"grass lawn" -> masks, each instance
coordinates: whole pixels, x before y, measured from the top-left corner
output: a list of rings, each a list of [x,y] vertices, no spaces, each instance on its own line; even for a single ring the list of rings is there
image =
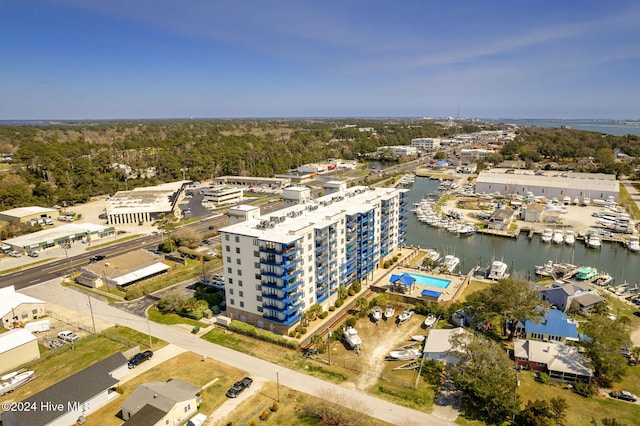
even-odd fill
[[[520,385],[518,392],[524,405],[528,400],[543,399],[549,400],[554,397],[563,397],[567,402],[569,407],[567,411],[567,425],[588,425],[594,417],[598,421],[604,418],[614,418],[619,422],[630,425],[637,423],[640,418],[640,406],[602,396],[590,398],[585,398],[567,389],[563,389],[562,385],[544,384],[535,381],[532,372],[525,371],[520,373]]]
[[[131,348],[138,344],[145,348],[148,344],[148,335],[123,327],[116,327],[108,328],[107,333],[89,336],[80,340],[72,348],[69,344],[60,350],[47,352],[38,360],[28,364],[22,367],[34,370],[37,378],[7,395],[0,397],[0,401],[12,400],[19,401],[24,399],[119,351],[123,351]],[[155,339],[154,349],[164,346],[165,342]],[[111,338],[104,337],[106,335],[111,336]]]
[[[174,313],[166,314],[160,313],[155,306],[155,305],[150,307],[147,311],[148,316],[149,320],[153,321],[157,323],[170,325],[177,324],[185,324],[193,326],[203,327],[206,326],[205,324],[195,320],[180,316]]]
[[[464,302],[469,295],[478,291],[484,290],[489,287],[491,283],[480,281],[475,280],[471,280],[469,285],[464,289],[459,299],[460,302]]]

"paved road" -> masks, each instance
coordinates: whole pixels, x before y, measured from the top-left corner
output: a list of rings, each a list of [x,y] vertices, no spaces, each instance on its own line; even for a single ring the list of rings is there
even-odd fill
[[[322,381],[318,379],[260,359],[217,345],[207,342],[181,330],[164,325],[148,322],[144,319],[120,310],[102,301],[92,301],[93,311],[96,318],[115,324],[126,326],[143,333],[150,333],[155,337],[162,339],[179,347],[216,360],[246,371],[250,374],[274,382],[278,373],[280,384],[306,393],[322,397],[333,396],[334,402],[396,425],[454,425],[455,423],[429,414],[393,404],[358,391]],[[67,287],[62,287],[54,280],[22,290],[25,294],[78,311],[84,314],[89,314],[89,306],[85,295],[78,291]]]

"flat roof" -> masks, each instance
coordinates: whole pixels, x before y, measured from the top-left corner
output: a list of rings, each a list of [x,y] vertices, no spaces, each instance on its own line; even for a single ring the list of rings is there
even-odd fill
[[[16,308],[22,304],[34,304],[38,303],[43,304],[46,302],[28,295],[22,293],[16,292],[14,287],[15,286],[11,285],[4,288],[0,288],[0,317],[2,317],[9,313],[12,309]]]
[[[619,184],[614,175],[595,173],[555,172],[551,173],[547,172],[541,175],[531,174],[531,171],[519,170],[510,171],[509,173],[503,169],[493,169],[489,171],[481,171],[477,178],[476,183],[485,183],[511,185],[515,187],[526,185],[555,188],[566,188],[582,190],[595,193],[599,191],[619,192]]]
[[[51,213],[57,212],[57,210],[52,208],[48,208],[36,206],[29,206],[25,207],[21,207],[7,210],[0,212],[0,214],[14,217],[21,218],[36,214]]]
[[[131,191],[120,191],[113,195],[107,202],[106,206],[107,214],[150,213],[167,212],[173,209],[173,195],[181,189],[186,184],[192,181],[185,180],[163,184],[157,186],[136,188]]]
[[[21,328],[15,328],[11,330],[4,333],[0,334],[0,353],[4,353],[18,347],[38,339],[32,333],[25,329]]]
[[[451,337],[460,334],[465,333],[465,330],[461,327],[451,329],[434,329],[430,330],[425,343],[425,351],[442,353],[452,350]]]
[[[125,285],[170,268],[171,267],[159,261],[159,256],[147,250],[141,249],[113,257],[109,257],[99,262],[84,266],[82,269],[90,272],[96,275],[103,276],[113,281],[118,285]]]
[[[262,216],[222,228],[220,232],[244,235],[275,242],[288,243],[301,238],[301,231],[309,227],[322,228],[334,222],[334,217],[338,215],[346,215],[353,214],[374,208],[376,204],[383,200],[388,200],[394,196],[409,191],[405,189],[356,186],[349,189],[329,194],[307,203],[292,206],[272,212],[266,216]],[[275,225],[271,227],[261,227],[261,223],[271,222]]]
[[[88,223],[71,223],[40,231],[11,239],[5,240],[4,243],[20,247],[28,247],[42,243],[53,243],[57,240],[63,239],[68,237],[75,236],[88,232],[93,233],[104,231],[113,228],[113,226],[107,226]]]

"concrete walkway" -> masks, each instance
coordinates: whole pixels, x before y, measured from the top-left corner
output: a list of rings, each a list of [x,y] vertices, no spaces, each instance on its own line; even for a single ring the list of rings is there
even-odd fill
[[[124,312],[102,301],[92,301],[93,313],[96,318],[115,324],[119,324],[136,330],[142,333],[148,333],[184,349],[246,371],[251,375],[270,381],[275,381],[277,372],[281,384],[296,390],[320,397],[332,395],[335,403],[354,409],[362,413],[396,425],[454,425],[455,423],[429,414],[390,403],[353,389],[348,389],[242,353],[204,341],[184,331],[163,325],[147,321],[143,318]],[[72,288],[61,287],[55,280],[25,289],[24,293],[68,308],[89,315],[89,307],[85,295]]]

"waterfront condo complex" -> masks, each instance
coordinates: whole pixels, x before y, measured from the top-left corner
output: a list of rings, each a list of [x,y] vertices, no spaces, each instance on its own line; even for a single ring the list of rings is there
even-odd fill
[[[358,186],[333,192],[327,195],[276,211],[267,216],[248,215],[246,220],[221,229],[226,289],[227,313],[232,318],[285,335],[300,321],[305,310],[318,302],[326,310],[337,298],[339,287],[348,287],[358,280],[364,284],[373,277],[373,272],[405,242],[407,208],[405,197],[407,190],[392,188],[379,188]]]

